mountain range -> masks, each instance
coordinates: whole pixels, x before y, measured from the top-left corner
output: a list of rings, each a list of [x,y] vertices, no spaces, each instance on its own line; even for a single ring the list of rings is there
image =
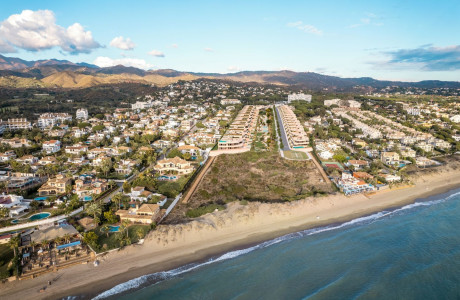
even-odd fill
[[[164,86],[182,80],[195,80],[200,78],[226,80],[247,83],[254,83],[291,86],[315,90],[326,89],[333,91],[367,90],[375,88],[383,88],[387,86],[413,87],[424,88],[460,88],[460,82],[435,80],[415,82],[385,81],[377,80],[369,77],[353,78],[344,78],[319,74],[312,72],[274,71],[245,71],[227,74],[183,72],[169,69],[151,70],[146,70],[120,65],[102,68],[88,63],[75,63],[65,60],[50,59],[46,60],[28,61],[12,57],[7,57],[0,55],[0,87],[18,88],[39,87],[62,88],[83,88],[106,84],[114,84],[128,82],[150,84]]]

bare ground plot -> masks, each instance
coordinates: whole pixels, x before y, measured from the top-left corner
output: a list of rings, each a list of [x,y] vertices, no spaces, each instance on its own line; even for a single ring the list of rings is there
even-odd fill
[[[215,208],[232,201],[248,201],[279,202],[299,200],[308,196],[317,195],[333,192],[332,187],[323,181],[321,175],[311,161],[299,161],[282,159],[277,152],[256,152],[252,151],[244,153],[218,156],[187,204],[180,203],[163,222],[166,223],[180,223],[187,220],[186,213],[193,211],[209,212],[206,207]]]

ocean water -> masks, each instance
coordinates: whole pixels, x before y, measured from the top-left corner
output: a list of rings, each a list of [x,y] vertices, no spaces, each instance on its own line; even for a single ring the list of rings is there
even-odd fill
[[[291,234],[249,248],[227,253],[200,264],[193,264],[169,271],[146,275],[119,285],[99,295],[95,299],[124,299],[129,300],[152,299],[425,299],[460,299],[460,189],[449,193],[425,199],[392,211],[384,211],[348,222]]]

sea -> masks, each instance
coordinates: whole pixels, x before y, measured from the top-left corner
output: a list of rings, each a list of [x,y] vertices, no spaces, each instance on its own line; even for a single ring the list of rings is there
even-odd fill
[[[344,223],[292,233],[248,248],[237,250],[214,257],[204,262],[184,266],[173,270],[146,275],[118,285],[98,295],[95,299],[115,299],[130,300],[155,299],[329,299],[460,299],[460,189],[425,199],[421,199],[410,205],[380,212]]]

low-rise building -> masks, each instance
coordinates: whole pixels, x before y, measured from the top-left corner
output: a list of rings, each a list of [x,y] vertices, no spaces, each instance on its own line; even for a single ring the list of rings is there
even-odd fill
[[[161,174],[169,173],[173,174],[184,175],[192,173],[194,169],[189,162],[180,158],[181,157],[176,157],[172,158],[169,158],[161,160],[158,161],[156,167],[155,165],[154,169]]]
[[[118,210],[116,213],[120,218],[121,221],[127,220],[133,223],[150,224],[154,223],[159,221],[160,215],[160,206],[157,204],[143,204],[140,207],[136,206],[135,208],[131,208],[128,210]]]
[[[51,141],[47,141],[43,142],[42,147],[43,151],[49,154],[55,153],[60,151],[61,149],[61,142],[58,140],[49,140]]]
[[[48,181],[38,189],[39,196],[47,196],[56,195],[54,196],[60,195],[65,193],[71,188],[71,184],[72,180],[68,178],[61,174],[60,174],[56,176],[56,177],[48,179]]]

